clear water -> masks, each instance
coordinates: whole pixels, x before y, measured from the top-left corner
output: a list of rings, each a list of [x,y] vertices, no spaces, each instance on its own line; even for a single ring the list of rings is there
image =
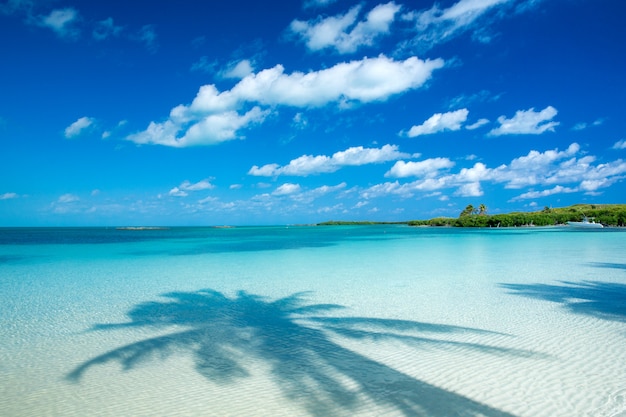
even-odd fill
[[[162,230],[72,229],[0,229],[0,416],[117,416],[121,415],[254,416],[342,416],[365,415],[414,416],[626,416],[626,230],[575,231],[563,228],[487,229],[410,228],[402,226],[321,227],[178,228]]]

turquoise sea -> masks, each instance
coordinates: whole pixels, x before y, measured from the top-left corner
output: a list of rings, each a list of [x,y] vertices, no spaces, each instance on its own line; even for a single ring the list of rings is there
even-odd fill
[[[518,417],[626,416],[626,230],[614,229],[579,231],[562,228],[472,229],[379,226],[189,228],[151,229],[79,228],[0,228],[0,416],[449,416]]]

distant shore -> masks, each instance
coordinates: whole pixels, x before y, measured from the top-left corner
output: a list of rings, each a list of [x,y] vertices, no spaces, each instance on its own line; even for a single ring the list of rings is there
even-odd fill
[[[558,208],[545,207],[542,211],[528,212],[516,212],[491,215],[486,213],[486,207],[482,205],[480,211],[474,210],[472,206],[468,206],[457,218],[447,217],[438,217],[426,220],[412,220],[396,222],[356,221],[340,221],[334,220],[318,223],[317,226],[351,225],[395,225],[449,227],[521,227],[544,226],[563,226],[570,222],[580,221],[584,218],[590,218],[604,226],[619,227],[626,227],[626,204],[578,204],[566,207]]]

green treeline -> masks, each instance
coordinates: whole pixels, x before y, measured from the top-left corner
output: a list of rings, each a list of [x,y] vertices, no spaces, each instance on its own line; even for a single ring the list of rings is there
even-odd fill
[[[553,226],[565,224],[569,221],[580,221],[585,217],[592,218],[598,223],[608,226],[617,226],[622,227],[626,226],[626,204],[580,204],[562,208],[553,208],[545,207],[542,211],[530,212],[515,212],[504,214],[488,215],[486,206],[482,204],[476,208],[469,204],[460,214],[458,218],[444,217],[439,217],[426,220],[414,220],[403,222],[350,221],[329,221],[316,224],[320,226],[347,225],[364,225],[407,224],[411,226],[437,226],[460,227],[511,227],[534,226]]]
[[[545,207],[542,211],[530,212],[516,212],[505,214],[489,215],[485,206],[481,204],[477,210],[471,204],[463,210],[458,218],[439,217],[427,220],[414,220],[406,223],[412,226],[440,226],[463,227],[510,227],[533,226],[551,226],[565,224],[569,221],[580,221],[585,217],[592,218],[598,223],[608,226],[626,226],[626,204],[596,205],[582,204],[561,208],[551,208]]]

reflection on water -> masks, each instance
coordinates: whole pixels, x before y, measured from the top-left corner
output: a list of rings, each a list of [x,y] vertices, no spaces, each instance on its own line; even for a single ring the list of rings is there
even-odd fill
[[[78,382],[92,366],[118,361],[125,369],[132,369],[141,362],[162,360],[170,354],[184,352],[192,355],[197,372],[214,383],[225,384],[249,376],[243,357],[261,360],[269,366],[273,377],[287,398],[303,407],[313,416],[330,416],[342,413],[357,412],[366,401],[394,411],[396,415],[441,417],[454,416],[512,417],[512,415],[427,383],[339,344],[338,337],[356,340],[399,341],[415,348],[423,346],[460,348],[498,355],[531,356],[531,352],[456,341],[445,340],[443,336],[460,333],[490,334],[485,330],[403,320],[329,316],[330,312],[343,308],[337,304],[307,304],[304,293],[298,293],[282,299],[272,300],[242,291],[232,298],[213,290],[202,290],[195,292],[177,292],[165,294],[166,300],[141,303],[128,312],[129,321],[125,323],[95,325],[92,330],[101,331],[122,328],[169,328],[176,325],[176,330],[166,335],[147,339],[117,348],[86,361],[68,375],[68,379]]]

